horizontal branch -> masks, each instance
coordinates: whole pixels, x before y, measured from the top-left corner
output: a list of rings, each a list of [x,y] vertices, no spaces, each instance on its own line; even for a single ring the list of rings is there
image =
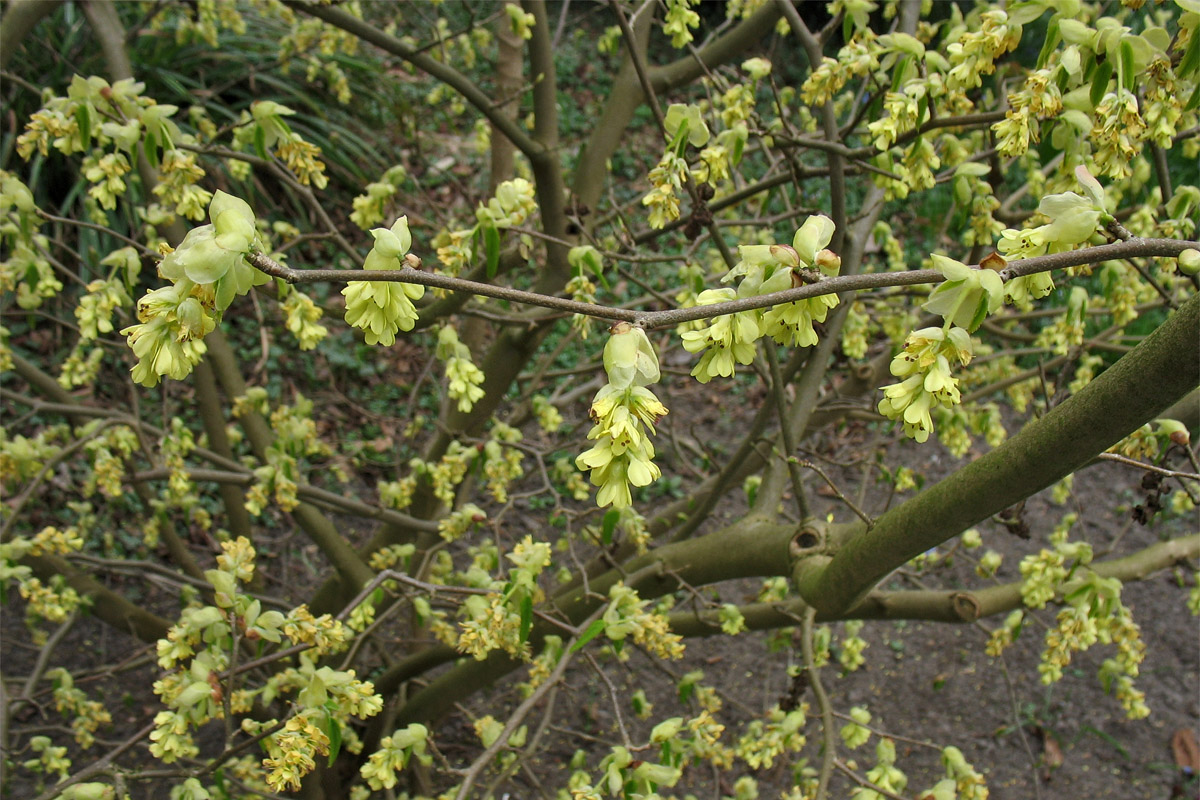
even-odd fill
[[[920,619],[948,622],[969,622],[1007,612],[1021,606],[1020,581],[973,591],[938,591],[874,592],[847,613],[846,617],[868,619]],[[1140,580],[1164,569],[1200,558],[1200,534],[1192,534],[1156,544],[1124,557],[1091,564],[1087,567],[1103,578],[1116,578],[1124,582]]]
[[[294,269],[278,263],[262,253],[253,253],[247,256],[247,261],[266,274],[286,281],[291,284],[301,284],[325,282],[346,283],[353,281],[380,281],[410,283],[504,300],[511,302],[555,309],[618,321],[635,322],[642,313],[633,310],[614,308],[453,277],[408,267],[397,270]]]
[[[435,532],[439,528],[435,521],[418,519],[402,512],[377,506],[301,482],[297,484],[297,495],[302,498],[336,508],[361,517],[408,526],[416,530]],[[7,390],[0,389],[0,398],[26,405],[42,413],[61,414],[70,417],[98,417],[106,419],[115,424],[123,424],[157,439],[164,435],[163,431],[125,412],[117,410],[71,403],[52,403],[29,398]],[[192,451],[195,455],[224,468],[219,470],[189,469],[187,474],[194,480],[245,486],[254,482],[252,470],[205,448],[197,447]],[[134,482],[160,480],[169,477],[170,471],[164,467],[134,473],[129,479]]]
[[[917,620],[956,623],[970,623],[983,618],[1005,613],[1021,606],[1021,581],[974,590],[952,590],[874,591],[853,608],[843,614],[817,616],[820,621],[852,619],[896,620]],[[1115,578],[1125,582],[1141,580],[1162,570],[1200,558],[1200,534],[1193,534],[1157,543],[1127,556],[1091,564],[1087,567],[1103,578]],[[776,603],[752,603],[738,607],[748,630],[770,630],[798,624],[809,607],[800,597]],[[717,609],[700,611],[679,611],[669,615],[671,631],[685,637],[704,637],[722,633]]]
[[[321,504],[361,517],[407,526],[417,530],[436,532],[439,526],[435,521],[419,519],[395,510],[376,506],[307,484],[298,483],[296,492],[298,497]],[[185,471],[191,480],[196,481],[247,486],[253,483],[255,479],[250,469],[232,471],[197,469],[189,469]],[[172,471],[166,468],[158,468],[133,474],[132,480],[139,481],[163,480],[169,477]]]
[[[325,282],[344,283],[352,281],[387,281],[417,284],[576,313],[603,319],[632,322],[647,329],[670,327],[684,322],[704,319],[831,294],[911,285],[940,283],[945,280],[941,272],[932,269],[840,276],[821,279],[802,287],[714,304],[653,312],[642,312],[587,303],[447,276],[410,267],[394,270],[295,269],[278,263],[262,253],[253,253],[246,257],[251,264],[265,273],[293,284]],[[1003,280],[1049,271],[1129,257],[1175,257],[1187,249],[1200,249],[1200,242],[1183,240],[1134,238],[1125,241],[1051,254],[1012,262],[999,273]]]

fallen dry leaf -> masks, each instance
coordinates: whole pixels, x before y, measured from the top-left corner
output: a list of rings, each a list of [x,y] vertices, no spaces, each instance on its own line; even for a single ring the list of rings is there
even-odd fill
[[[1040,767],[1041,779],[1048,784],[1052,780],[1054,771],[1061,767],[1064,761],[1064,757],[1061,747],[1052,733],[1041,726],[1036,726],[1032,732],[1040,739],[1042,746],[1042,757]]]
[[[1177,729],[1172,736],[1171,743],[1172,751],[1177,765],[1181,770],[1190,775],[1200,774],[1200,747],[1197,743],[1195,733],[1190,729]]]
[[[1062,766],[1064,759],[1063,753],[1059,745],[1053,736],[1047,734],[1043,736],[1043,762],[1046,767],[1050,769],[1056,769]]]

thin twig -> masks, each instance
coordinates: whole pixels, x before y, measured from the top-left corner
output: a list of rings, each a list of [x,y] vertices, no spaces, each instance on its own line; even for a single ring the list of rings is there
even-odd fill
[[[714,304],[652,312],[642,312],[587,303],[442,275],[408,266],[395,270],[296,269],[282,265],[261,253],[252,253],[246,257],[251,264],[265,273],[293,284],[325,282],[375,281],[411,283],[566,311],[604,319],[633,322],[647,329],[658,328],[837,293],[923,284],[936,284],[946,280],[940,271],[932,269],[826,277],[802,287]],[[1126,241],[1035,257],[1013,262],[999,272],[1002,280],[1120,258],[1140,256],[1175,257],[1185,249],[1200,249],[1200,242],[1183,240],[1134,238]],[[408,263],[421,263],[414,255]]]
[[[1096,459],[1110,461],[1134,467],[1169,477],[1194,480],[1200,480],[1200,474],[1170,470],[1130,458],[1114,453],[1105,452],[1097,455]]]
[[[783,379],[775,347],[769,344],[765,349],[771,380],[771,389],[780,425],[779,431],[785,453],[784,460],[796,499],[800,519],[805,520],[810,516],[809,507],[798,462],[794,457],[797,445],[795,433],[789,425]]]
[[[837,753],[834,727],[833,712],[829,697],[821,681],[814,654],[813,637],[816,609],[809,606],[803,617],[801,642],[804,666],[821,715],[823,746],[822,758],[815,800],[825,800]]]
[[[463,773],[463,779],[456,794],[456,800],[464,800],[484,769],[495,755],[505,746],[517,727],[549,691],[554,688],[562,677],[573,656],[570,646],[565,646],[557,664],[552,672],[510,716],[501,732],[490,746],[481,753]],[[604,613],[606,606],[601,606],[580,626],[580,630],[584,630]],[[577,637],[572,640],[572,644],[576,641]]]

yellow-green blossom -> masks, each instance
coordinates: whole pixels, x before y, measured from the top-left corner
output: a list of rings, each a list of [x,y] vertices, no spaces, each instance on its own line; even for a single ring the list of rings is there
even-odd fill
[[[394,344],[396,331],[411,331],[417,320],[417,313],[412,301],[424,296],[424,287],[418,284],[386,281],[350,281],[342,291],[346,299],[345,322],[364,331],[365,341],[369,344],[381,344],[388,346]],[[363,268],[369,270],[399,269],[412,243],[406,216],[401,216],[390,229],[376,228],[371,231],[376,243],[365,260]]]
[[[605,349],[604,361],[609,382],[599,390],[593,400],[590,413],[595,423],[587,437],[597,443],[575,459],[578,468],[591,470],[591,482],[600,488],[597,497],[597,505],[624,508],[632,503],[629,486],[646,486],[660,476],[659,468],[653,463],[654,449],[644,428],[653,434],[656,419],[668,411],[646,385],[657,382],[659,373],[657,357],[643,330],[626,323],[619,323],[614,328]]]
[[[958,380],[951,375],[951,363],[955,361],[964,366],[972,359],[971,337],[962,327],[922,329],[910,334],[906,340],[904,349],[891,361],[890,372],[903,381],[883,387],[884,396],[877,409],[890,419],[903,421],[905,434],[919,442],[925,442],[933,428],[931,409],[937,406],[949,408],[959,402]]]

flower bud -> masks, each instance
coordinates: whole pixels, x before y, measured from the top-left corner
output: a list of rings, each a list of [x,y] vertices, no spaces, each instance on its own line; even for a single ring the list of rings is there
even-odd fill
[[[178,696],[176,701],[179,708],[188,708],[212,696],[212,686],[206,681],[196,681],[183,690]]]
[[[809,217],[797,231],[793,240],[793,246],[802,262],[807,265],[813,264],[818,252],[828,246],[832,238],[835,228],[833,221],[824,215],[816,215]]]
[[[681,126],[686,125],[686,132],[689,143],[696,147],[703,147],[708,141],[711,135],[709,130],[701,115],[700,109],[696,106],[683,104],[671,104],[665,116],[664,123],[665,131],[672,140],[678,135]]]
[[[390,229],[380,228],[372,229],[370,232],[375,239],[374,250],[387,259],[399,258],[405,254],[411,246],[411,234],[408,227],[407,216],[405,215],[396,220]]]
[[[745,60],[740,66],[755,80],[761,80],[770,74],[772,67],[771,63],[766,59],[759,57]]]
[[[612,327],[610,339],[604,350],[604,366],[609,378],[609,383],[616,388],[623,389],[655,383],[659,380],[660,374],[657,356],[643,329],[624,322]]]
[[[781,266],[792,268],[800,266],[800,257],[795,249],[787,245],[770,245],[770,253],[774,260]]]
[[[764,266],[774,262],[773,245],[740,245],[738,249],[740,259],[748,266]]]
[[[1158,432],[1165,435],[1174,443],[1185,447],[1189,445],[1190,441],[1190,433],[1182,422],[1174,419],[1166,418],[1157,420]]]
[[[681,769],[648,762],[642,762],[634,769],[634,778],[649,781],[655,784],[673,787],[681,776]]]
[[[400,749],[407,749],[419,743],[424,743],[428,736],[428,731],[426,727],[418,723],[412,723],[402,730],[398,729],[392,735],[392,739],[393,747]]]
[[[116,796],[113,787],[97,782],[75,784],[67,788],[58,796],[64,800],[111,800]]]
[[[1042,227],[1042,234],[1046,241],[1066,245],[1080,244],[1088,240],[1096,231],[1100,214],[1091,201],[1073,192],[1067,192],[1048,196],[1042,198],[1037,210],[1051,219],[1049,224]]]
[[[35,204],[31,190],[18,180],[7,176],[0,183],[0,200],[4,205],[11,204],[24,213],[28,213],[34,210]]]
[[[925,794],[920,796],[919,800],[955,800],[958,796],[956,788],[956,782],[952,779],[943,779]]]
[[[1096,209],[1101,211],[1105,210],[1105,191],[1094,176],[1093,177],[1085,166],[1080,165],[1076,167],[1075,172],[1076,178]]]
[[[213,219],[213,225],[216,235],[216,243],[226,250],[243,253],[248,250],[256,232],[252,218],[248,218],[235,209],[228,209]]]
[[[209,207],[209,215],[210,221],[214,222],[224,213],[232,211],[238,216],[249,222],[253,227],[254,215],[252,210],[247,202],[223,191],[218,190],[214,195]]]
[[[666,720],[657,725],[651,732],[650,741],[656,743],[664,742],[674,738],[681,728],[683,721],[681,717],[675,717]]]
[[[1178,263],[1179,269],[1183,274],[1191,276],[1197,275],[1200,271],[1200,250],[1188,248],[1181,252],[1178,256]]]
[[[824,249],[817,253],[814,264],[823,274],[830,277],[835,276],[839,273],[842,262],[840,256],[828,249]]]

